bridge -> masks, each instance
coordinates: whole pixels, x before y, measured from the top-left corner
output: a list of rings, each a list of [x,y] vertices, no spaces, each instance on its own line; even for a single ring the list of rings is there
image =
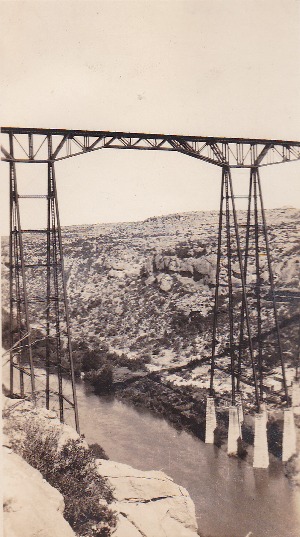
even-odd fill
[[[230,357],[232,403],[229,430],[234,430],[231,451],[236,452],[241,420],[240,407],[242,370],[245,363],[251,362],[254,397],[258,416],[262,415],[264,404],[264,370],[265,360],[262,347],[262,304],[265,296],[261,280],[262,256],[265,255],[268,275],[269,299],[272,303],[273,319],[277,341],[277,351],[281,366],[285,403],[288,410],[290,404],[276,302],[276,293],[260,175],[260,169],[267,166],[300,160],[300,142],[281,140],[233,138],[102,131],[7,127],[1,127],[4,142],[1,147],[2,159],[9,166],[10,205],[9,279],[10,283],[10,391],[12,396],[16,393],[14,372],[18,374],[18,392],[22,398],[26,396],[26,377],[30,379],[29,396],[35,401],[39,392],[36,385],[32,320],[40,303],[42,309],[39,314],[44,337],[44,363],[46,374],[45,386],[41,390],[45,395],[45,407],[50,408],[50,398],[58,398],[60,419],[64,422],[66,405],[74,411],[76,428],[79,432],[79,421],[71,343],[71,336],[64,264],[62,238],[56,182],[56,164],[65,159],[104,149],[117,149],[178,152],[221,168],[221,183],[212,343],[210,386],[207,411],[207,443],[213,443],[216,424],[214,401],[214,383],[217,364],[218,314],[220,305],[221,273],[225,271],[228,296],[227,322]],[[47,181],[45,194],[19,194],[16,169],[20,172],[23,164],[43,164],[42,170]],[[43,228],[23,229],[21,223],[20,198],[45,199],[47,204],[47,226]],[[234,196],[232,173],[237,168],[249,169],[249,190],[244,196]],[[37,274],[31,271],[43,273],[45,280],[45,291],[43,296],[28,296],[27,276]],[[42,235],[45,247],[45,258],[32,261],[30,257],[30,247],[26,241],[34,234]],[[237,260],[240,285],[241,304],[237,306],[233,278],[233,260]],[[244,222],[239,221],[236,204],[240,197],[246,198],[248,205]],[[247,270],[250,258],[254,259],[255,271],[255,281],[252,285],[247,279]],[[72,394],[65,394],[64,379],[67,375],[71,378]],[[250,306],[249,295],[252,291],[255,297]],[[52,387],[54,370],[57,386]],[[249,314],[254,311],[255,315],[254,321]]]
[[[8,162],[33,163],[47,163],[61,160],[89,152],[105,148],[159,151],[176,151],[218,166],[228,166],[232,168],[244,168],[261,167],[300,159],[300,142],[292,141],[256,139],[190,136],[101,131],[30,128],[2,127],[1,132],[9,136],[9,143],[7,148],[2,146],[3,160]]]

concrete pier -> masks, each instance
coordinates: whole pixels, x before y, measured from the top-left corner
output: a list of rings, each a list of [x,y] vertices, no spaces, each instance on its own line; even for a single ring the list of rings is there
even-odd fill
[[[300,411],[300,381],[298,380],[294,380],[292,384],[292,407]]]
[[[214,432],[217,426],[217,424],[215,406],[214,398],[210,396],[207,397],[206,406],[206,424],[205,439],[205,443],[212,444],[214,443]]]
[[[241,436],[241,425],[239,421],[238,410],[238,406],[230,406],[229,409],[229,418],[228,441],[228,455],[237,455],[238,451],[238,441]]]
[[[255,422],[254,445],[254,451],[253,468],[268,468],[269,464],[268,442],[267,439],[266,414],[265,410],[255,414]]]
[[[240,393],[236,393],[235,400],[236,398],[236,403],[238,411],[238,417],[240,425],[242,425],[244,421],[243,407],[242,404],[242,394]]]
[[[267,426],[268,416],[266,403],[262,402],[260,405],[260,412],[264,415],[265,421],[266,426]]]
[[[285,462],[289,460],[296,452],[296,431],[294,419],[294,413],[292,408],[288,408],[284,410],[284,423],[283,432],[282,455],[282,461]]]

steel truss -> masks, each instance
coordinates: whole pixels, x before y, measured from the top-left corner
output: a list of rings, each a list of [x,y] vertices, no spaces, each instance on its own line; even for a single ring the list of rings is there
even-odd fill
[[[230,357],[231,386],[232,404],[236,403],[236,393],[240,387],[240,379],[241,373],[240,362],[237,361],[236,352],[238,348],[236,319],[237,315],[236,310],[240,311],[240,303],[236,301],[234,290],[235,286],[233,282],[234,278],[233,263],[234,261],[238,263],[238,271],[242,288],[237,290],[242,294],[242,309],[241,318],[243,322],[238,324],[238,326],[244,327],[244,319],[246,325],[249,345],[249,349],[253,374],[253,379],[256,404],[259,408],[260,402],[257,385],[257,376],[254,357],[254,353],[250,319],[250,315],[246,287],[246,281],[240,237],[233,185],[230,168],[224,166],[222,170],[221,195],[219,218],[218,241],[216,275],[215,299],[213,319],[212,350],[210,384],[210,394],[214,396],[214,381],[216,361],[218,354],[217,346],[218,338],[218,318],[220,314],[220,296],[221,276],[225,283],[221,285],[228,291],[228,304],[223,305],[223,311],[227,317],[227,321],[229,333],[229,339],[228,346]],[[222,265],[222,258],[226,258],[226,266]]]
[[[20,394],[23,398],[25,394],[24,379],[25,375],[30,378],[32,395],[35,401],[35,381],[32,352],[31,335],[28,310],[28,301],[26,283],[23,240],[21,229],[20,216],[19,199],[15,163],[10,161],[10,242],[9,246],[10,264],[10,394],[14,395],[14,371],[17,370],[19,375]],[[10,151],[13,156],[13,143],[11,135],[10,138]]]
[[[27,397],[29,390],[35,402],[42,398],[47,409],[51,409],[51,402],[58,402],[60,422],[65,422],[65,410],[71,408],[74,413],[76,429],[79,433],[79,421],[76,394],[74,368],[72,356],[70,327],[63,256],[61,231],[56,184],[54,162],[48,161],[47,168],[47,192],[43,195],[20,195],[17,189],[16,166],[14,161],[10,162],[10,293],[10,316],[11,334],[10,357],[10,390],[11,396]],[[20,202],[21,198],[31,198],[39,201],[45,199],[47,204],[47,227],[43,229],[21,229]],[[45,281],[45,296],[28,296],[26,281],[28,277],[40,282]],[[36,386],[37,382],[35,371],[40,359],[45,366],[46,376],[42,395]],[[34,341],[31,323],[39,318],[38,335]],[[14,386],[14,368],[19,371],[19,390]],[[64,384],[64,377],[71,378],[71,395]],[[14,138],[10,133],[10,154],[14,157]],[[24,385],[24,374],[31,377],[30,389]],[[47,142],[49,157],[52,153],[52,141],[49,135]],[[46,242],[46,249],[42,254],[38,248]],[[32,241],[34,235],[39,245]],[[37,354],[38,359],[32,357]]]
[[[277,309],[275,288],[267,226],[263,200],[260,176],[258,168],[252,168],[250,172],[248,203],[245,246],[244,269],[245,282],[249,292],[253,297],[252,301],[256,316],[256,326],[254,330],[256,342],[256,361],[258,374],[259,392],[260,401],[263,401],[264,393],[264,380],[265,366],[267,362],[266,349],[263,349],[263,332],[262,334],[263,320],[262,313],[269,296],[271,296],[273,315],[273,322],[277,343],[277,353],[281,366],[284,392],[286,401],[289,405],[289,400],[282,347]],[[242,351],[244,347],[244,343],[243,339],[244,333],[243,329],[244,319],[244,305],[243,303],[241,315],[239,359],[238,390],[241,375]],[[255,282],[251,284],[247,279],[247,274],[248,262],[250,257],[254,260],[255,272]],[[262,271],[267,268],[268,279],[262,280]],[[268,326],[270,327],[271,322],[268,318]],[[266,258],[266,267],[263,265]]]
[[[231,388],[232,404],[236,404],[236,394],[241,392],[242,372],[243,366],[248,366],[247,354],[249,355],[252,371],[256,405],[259,411],[265,392],[264,380],[268,359],[266,351],[263,347],[263,320],[262,311],[266,316],[266,303],[271,295],[273,315],[273,328],[276,335],[277,347],[277,355],[280,361],[283,381],[284,397],[289,406],[290,402],[288,393],[276,300],[275,288],[268,234],[258,166],[250,169],[249,191],[246,196],[235,196],[230,168],[223,167],[222,174],[217,257],[215,300],[213,319],[212,349],[210,383],[210,395],[214,396],[214,382],[216,363],[218,356],[217,344],[222,337],[220,330],[218,336],[218,317],[226,311],[228,331],[227,344],[230,356]],[[236,208],[235,199],[240,197],[248,198],[248,205],[246,223],[239,223]],[[220,283],[221,277],[227,282],[221,286],[228,291],[228,305],[219,306],[222,296],[220,292]],[[255,282],[250,282],[248,272],[249,258],[255,271]],[[262,280],[262,269],[269,275]],[[239,270],[233,267],[234,262],[238,263]],[[268,330],[272,323],[268,317]],[[222,258],[226,259],[226,267],[222,262]],[[265,267],[264,258],[268,261]]]
[[[128,149],[158,151],[176,151],[221,167],[225,165],[235,168],[250,168],[254,166],[263,166],[292,161],[300,159],[300,142],[276,140],[232,138],[188,136],[102,131],[95,131],[2,127],[2,133],[11,134],[15,140],[18,151],[14,158],[14,162],[33,163],[44,163],[50,161],[57,161],[104,148]],[[51,155],[47,155],[47,138],[51,136],[53,149]],[[4,160],[9,162],[12,158],[8,150],[2,148]]]
[[[14,391],[14,369],[19,371],[20,396],[25,396],[24,375],[30,377],[32,398],[36,398],[35,366],[32,350],[33,346],[29,307],[31,303],[41,303],[46,307],[39,314],[39,318],[45,317],[45,336],[44,360],[46,371],[45,405],[49,409],[51,397],[58,397],[60,418],[64,422],[64,410],[66,402],[74,410],[76,427],[79,431],[79,425],[73,364],[62,245],[54,164],[63,159],[105,148],[179,152],[222,168],[221,198],[220,207],[216,283],[214,312],[210,390],[213,395],[220,292],[220,275],[224,268],[221,263],[225,243],[225,257],[227,261],[225,272],[228,290],[228,331],[233,404],[240,387],[243,362],[247,348],[251,361],[256,404],[258,409],[262,400],[263,384],[263,355],[261,345],[261,307],[260,252],[262,239],[259,230],[259,213],[262,220],[263,241],[268,261],[269,278],[280,358],[282,367],[286,399],[287,394],[275,296],[274,282],[258,168],[269,165],[300,160],[300,142],[276,140],[188,136],[99,131],[2,127],[2,134],[8,137],[8,145],[1,148],[3,156],[2,160],[9,163],[10,173],[10,314],[11,336],[10,366],[11,370],[11,395]],[[48,186],[46,195],[20,196],[17,189],[16,166],[20,163],[43,163],[47,165],[48,175]],[[240,228],[235,203],[231,173],[232,168],[250,168],[250,181],[245,240],[245,246],[241,247]],[[19,197],[47,198],[47,229],[24,230],[21,226]],[[256,270],[255,306],[256,316],[256,348],[250,316],[247,267],[251,242],[254,228],[254,243]],[[29,233],[46,234],[46,260],[31,264],[24,253],[24,234]],[[28,299],[26,281],[29,270],[44,270],[46,278],[45,296]],[[242,301],[237,327],[234,315],[236,306],[235,287],[233,279],[233,258],[237,260]],[[71,377],[72,397],[66,397],[63,387],[63,379],[65,374]],[[58,386],[56,391],[51,389],[51,380],[55,370]],[[251,202],[254,198],[254,225],[252,221]],[[235,335],[238,326],[239,337]]]

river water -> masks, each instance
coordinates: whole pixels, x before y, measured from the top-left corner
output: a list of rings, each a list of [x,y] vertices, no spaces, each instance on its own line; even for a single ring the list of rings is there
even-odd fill
[[[300,494],[292,488],[283,474],[280,462],[272,464],[269,470],[255,470],[246,462],[233,458],[214,446],[208,445],[184,431],[178,431],[164,419],[156,416],[146,410],[137,409],[110,396],[96,396],[88,384],[78,383],[77,390],[81,429],[88,443],[97,443],[103,447],[109,457],[113,460],[127,464],[141,470],[161,470],[173,478],[175,482],[187,489],[195,504],[199,530],[203,537],[244,537],[250,532],[251,537],[300,537]]]

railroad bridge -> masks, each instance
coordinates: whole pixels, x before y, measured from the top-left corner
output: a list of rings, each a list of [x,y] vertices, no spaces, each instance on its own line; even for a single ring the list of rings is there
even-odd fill
[[[227,324],[228,345],[230,352],[231,389],[231,406],[229,410],[229,426],[228,453],[236,453],[243,419],[241,402],[243,365],[251,363],[253,395],[257,411],[255,417],[255,448],[254,465],[260,467],[268,466],[268,452],[266,432],[267,417],[264,400],[265,360],[262,338],[262,308],[268,286],[268,300],[272,302],[273,322],[278,356],[281,366],[285,411],[285,429],[283,445],[283,460],[289,458],[295,451],[294,427],[290,395],[288,391],[276,303],[277,301],[260,174],[260,168],[300,160],[300,142],[281,140],[233,138],[97,131],[9,127],[2,127],[2,160],[8,164],[10,191],[9,285],[10,289],[10,345],[9,354],[11,395],[28,396],[34,401],[43,392],[45,408],[50,408],[51,398],[58,400],[60,420],[64,422],[66,409],[72,409],[76,428],[79,432],[79,423],[64,264],[62,238],[56,182],[56,170],[62,160],[102,149],[112,149],[178,152],[220,168],[220,199],[211,361],[210,384],[206,417],[206,442],[213,443],[217,422],[214,402],[215,388],[215,372],[218,365],[218,318],[221,284],[221,273],[225,274],[228,299]],[[46,199],[46,228],[22,229],[20,203],[21,198]],[[43,334],[45,379],[44,385],[39,390],[35,370],[33,330],[30,309],[40,307],[39,327]],[[44,194],[19,193],[17,174],[22,174],[23,165],[39,165],[41,177],[47,185]],[[235,196],[233,182],[234,170],[244,168],[249,170],[248,191],[242,196]],[[26,282],[30,271],[40,271],[44,278],[44,294],[40,296],[29,294]],[[42,235],[44,245],[44,259],[30,259],[30,247],[25,241],[34,234]],[[237,213],[237,203],[240,198],[247,199],[246,221],[240,222]],[[248,282],[247,270],[250,258],[255,267],[255,282]],[[263,255],[266,260],[268,281],[263,283],[261,277]],[[71,378],[72,394],[66,393],[63,382],[67,375]],[[237,290],[233,282],[238,265],[240,286]],[[236,308],[235,292],[240,293],[241,301]],[[295,387],[299,398],[299,379],[295,378]],[[282,293],[279,300],[290,297]]]

